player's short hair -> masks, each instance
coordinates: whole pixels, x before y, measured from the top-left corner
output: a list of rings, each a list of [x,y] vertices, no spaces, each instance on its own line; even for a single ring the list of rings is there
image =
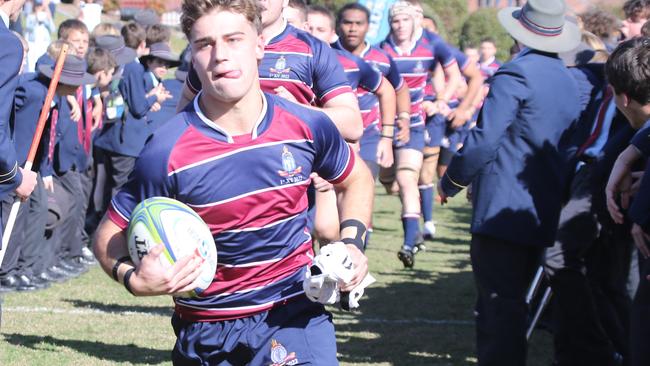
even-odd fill
[[[77,19],[67,19],[60,24],[57,33],[58,39],[67,40],[69,36],[72,31],[78,31],[82,33],[89,33],[87,26],[81,21]]]
[[[197,20],[214,9],[226,10],[235,13],[244,15],[247,20],[252,24],[258,33],[262,32],[261,9],[258,0],[184,0],[182,5],[181,26],[182,30],[189,39],[192,27]]]
[[[139,47],[141,43],[146,41],[146,30],[136,22],[132,21],[127,23],[122,27],[121,32],[122,37],[124,38],[125,46],[135,49]]]
[[[349,10],[357,10],[363,12],[365,16],[366,20],[366,22],[369,22],[370,16],[370,12],[368,8],[361,4],[356,2],[354,3],[348,3],[346,4],[338,10],[336,18],[337,22],[337,26],[342,20],[342,18],[345,12]]]
[[[636,101],[642,105],[650,104],[650,63],[647,62],[650,58],[650,38],[646,37],[637,37],[621,43],[620,43],[610,56],[605,66],[606,75],[609,82],[613,87],[616,94],[624,94],[629,98]]]
[[[492,43],[496,48],[496,42],[494,38],[487,36],[489,37],[485,37],[480,40],[480,44],[485,43]]]
[[[650,21],[646,21],[642,27],[641,30],[641,35],[645,37],[650,37]]]
[[[57,59],[62,48],[64,44],[67,44],[69,49],[72,49],[74,46],[69,42],[62,39],[60,39],[51,43],[48,47],[46,52],[49,57],[55,60]]]
[[[288,7],[290,7],[299,11],[304,19],[307,19],[308,6],[307,5],[305,1],[306,0],[290,0],[288,4]]]
[[[94,74],[103,71],[107,71],[111,69],[115,69],[117,67],[117,63],[111,52],[105,49],[95,47],[90,50],[87,56],[87,69],[88,73]]]
[[[170,29],[166,26],[162,24],[155,24],[150,26],[146,30],[146,45],[149,46],[155,43],[169,43],[171,39],[171,33]]]
[[[330,20],[330,25],[333,30],[336,26],[335,21],[335,17],[332,11],[326,7],[325,7],[321,5],[311,5],[308,9],[308,14],[319,14],[329,18]]]

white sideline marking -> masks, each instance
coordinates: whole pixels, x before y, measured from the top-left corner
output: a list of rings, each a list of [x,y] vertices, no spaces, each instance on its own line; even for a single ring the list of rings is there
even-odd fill
[[[131,316],[165,316],[158,313],[150,313],[138,311],[108,311],[97,309],[69,309],[59,308],[37,307],[29,307],[19,306],[17,307],[2,307],[3,312],[12,313],[47,313],[73,315],[94,315],[101,314]],[[370,318],[357,318],[346,316],[334,316],[335,323],[367,323],[390,324],[415,324],[465,326],[470,326],[474,325],[474,321],[464,320],[438,320],[421,318],[409,319],[392,319]],[[173,314],[170,307],[169,315]]]
[[[18,307],[3,307],[1,311],[9,313],[48,313],[72,315],[95,315],[99,314],[116,315],[139,316],[165,316],[158,313],[151,313],[135,311],[121,311],[117,310],[113,311],[108,311],[97,309],[69,309],[59,308],[37,307],[28,307],[20,306]],[[170,307],[169,315],[173,314],[173,309]]]

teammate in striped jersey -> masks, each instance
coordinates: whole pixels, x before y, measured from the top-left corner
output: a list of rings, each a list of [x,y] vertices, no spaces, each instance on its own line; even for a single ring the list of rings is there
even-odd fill
[[[314,256],[307,226],[307,189],[312,171],[333,183],[340,195],[341,236],[352,259],[354,278],[342,287],[342,291],[353,289],[367,273],[367,259],[360,249],[372,208],[372,191],[366,184],[371,178],[366,166],[356,162],[354,153],[325,114],[261,91],[257,64],[263,56],[260,13],[256,0],[223,0],[199,3],[187,0],[183,6],[182,28],[190,41],[193,57],[203,89],[192,102],[164,128],[157,131],[141,153],[129,182],[114,198],[108,213],[98,230],[95,252],[104,270],[110,274],[117,258],[128,255],[124,233],[132,210],[139,201],[154,196],[173,197],[188,204],[205,220],[214,235],[219,254],[219,262],[212,285],[197,298],[174,298],[175,310],[172,320],[177,339],[172,356],[174,364],[247,364],[254,365],[287,364],[337,365],[335,336],[331,316],[321,304],[309,302],[301,289],[306,267]],[[158,260],[163,248],[158,246],[147,255],[129,278],[127,287],[136,295],[174,294],[188,290],[199,273],[200,261],[193,257],[184,258],[168,269],[162,268]],[[121,281],[132,266],[125,263],[116,266],[117,278]]]
[[[416,35],[416,9],[406,1],[398,1],[391,7],[390,14],[391,33],[381,44],[382,49],[393,58],[410,91],[411,105],[410,138],[407,144],[396,144],[397,169],[396,178],[399,185],[402,204],[402,219],[404,230],[404,240],[402,248],[398,253],[398,257],[403,263],[405,267],[412,267],[414,263],[414,249],[420,236],[419,228],[420,208],[420,197],[418,189],[418,180],[423,158],[423,149],[425,145],[424,116],[422,105],[426,83],[438,63],[442,64],[449,81],[448,85],[439,95],[436,105],[446,106],[460,79],[460,73],[456,61],[448,47],[443,42],[439,42],[434,45]]]

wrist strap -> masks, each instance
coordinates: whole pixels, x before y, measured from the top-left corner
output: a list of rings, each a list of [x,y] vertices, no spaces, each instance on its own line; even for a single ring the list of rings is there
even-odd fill
[[[393,136],[389,135],[381,134],[381,138],[384,138],[392,140],[393,138]]]
[[[366,227],[361,221],[354,219],[349,219],[344,221],[340,225],[340,231],[348,227],[355,227],[357,230],[356,236],[353,238],[344,238],[340,241],[346,244],[352,244],[356,246],[361,252],[365,252],[365,240],[364,240],[366,232]]]
[[[127,271],[124,276],[123,281],[124,286],[127,290],[127,291],[133,295],[134,295],[129,283],[131,275],[132,275],[135,270],[136,269],[132,268],[128,270]]]
[[[400,112],[398,115],[398,119],[405,119],[410,120],[410,113],[406,112]]]
[[[112,268],[112,276],[115,281],[118,282],[118,270],[120,265],[128,261],[132,261],[131,260],[130,256],[124,256],[120,258],[116,260],[116,262]]]

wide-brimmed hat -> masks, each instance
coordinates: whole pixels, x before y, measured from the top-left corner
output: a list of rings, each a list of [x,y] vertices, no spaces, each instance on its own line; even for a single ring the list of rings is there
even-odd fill
[[[178,55],[174,54],[171,50],[170,46],[166,42],[153,43],[149,48],[149,54],[140,57],[140,61],[144,66],[148,60],[155,58],[161,59],[169,63],[169,67],[173,68],[179,66],[181,62]]]
[[[175,72],[176,79],[181,81],[185,81],[190,68],[191,60],[192,54],[191,56],[191,51],[188,46],[181,55],[181,63]]]
[[[575,49],[579,44],[581,40],[580,32],[576,24],[565,20],[566,5],[564,0],[529,0],[522,8],[516,7],[507,7],[498,12],[498,18],[501,24],[514,39],[531,48],[542,51],[556,53],[565,52]]]
[[[67,85],[76,86],[91,84],[95,84],[96,80],[94,76],[86,72],[87,68],[87,64],[84,59],[74,55],[67,55],[64,62],[59,81],[59,83]],[[49,78],[52,78],[55,66],[53,65],[40,65],[38,70],[42,74]]]
[[[136,51],[131,48],[125,46],[124,40],[122,36],[112,35],[106,35],[95,38],[95,45],[96,47],[108,50],[114,57],[118,65],[122,66],[128,63],[135,61],[137,55]]]
[[[140,11],[135,14],[133,20],[140,25],[146,28],[152,25],[158,24],[160,23],[160,19],[157,13],[150,9],[146,9]]]

